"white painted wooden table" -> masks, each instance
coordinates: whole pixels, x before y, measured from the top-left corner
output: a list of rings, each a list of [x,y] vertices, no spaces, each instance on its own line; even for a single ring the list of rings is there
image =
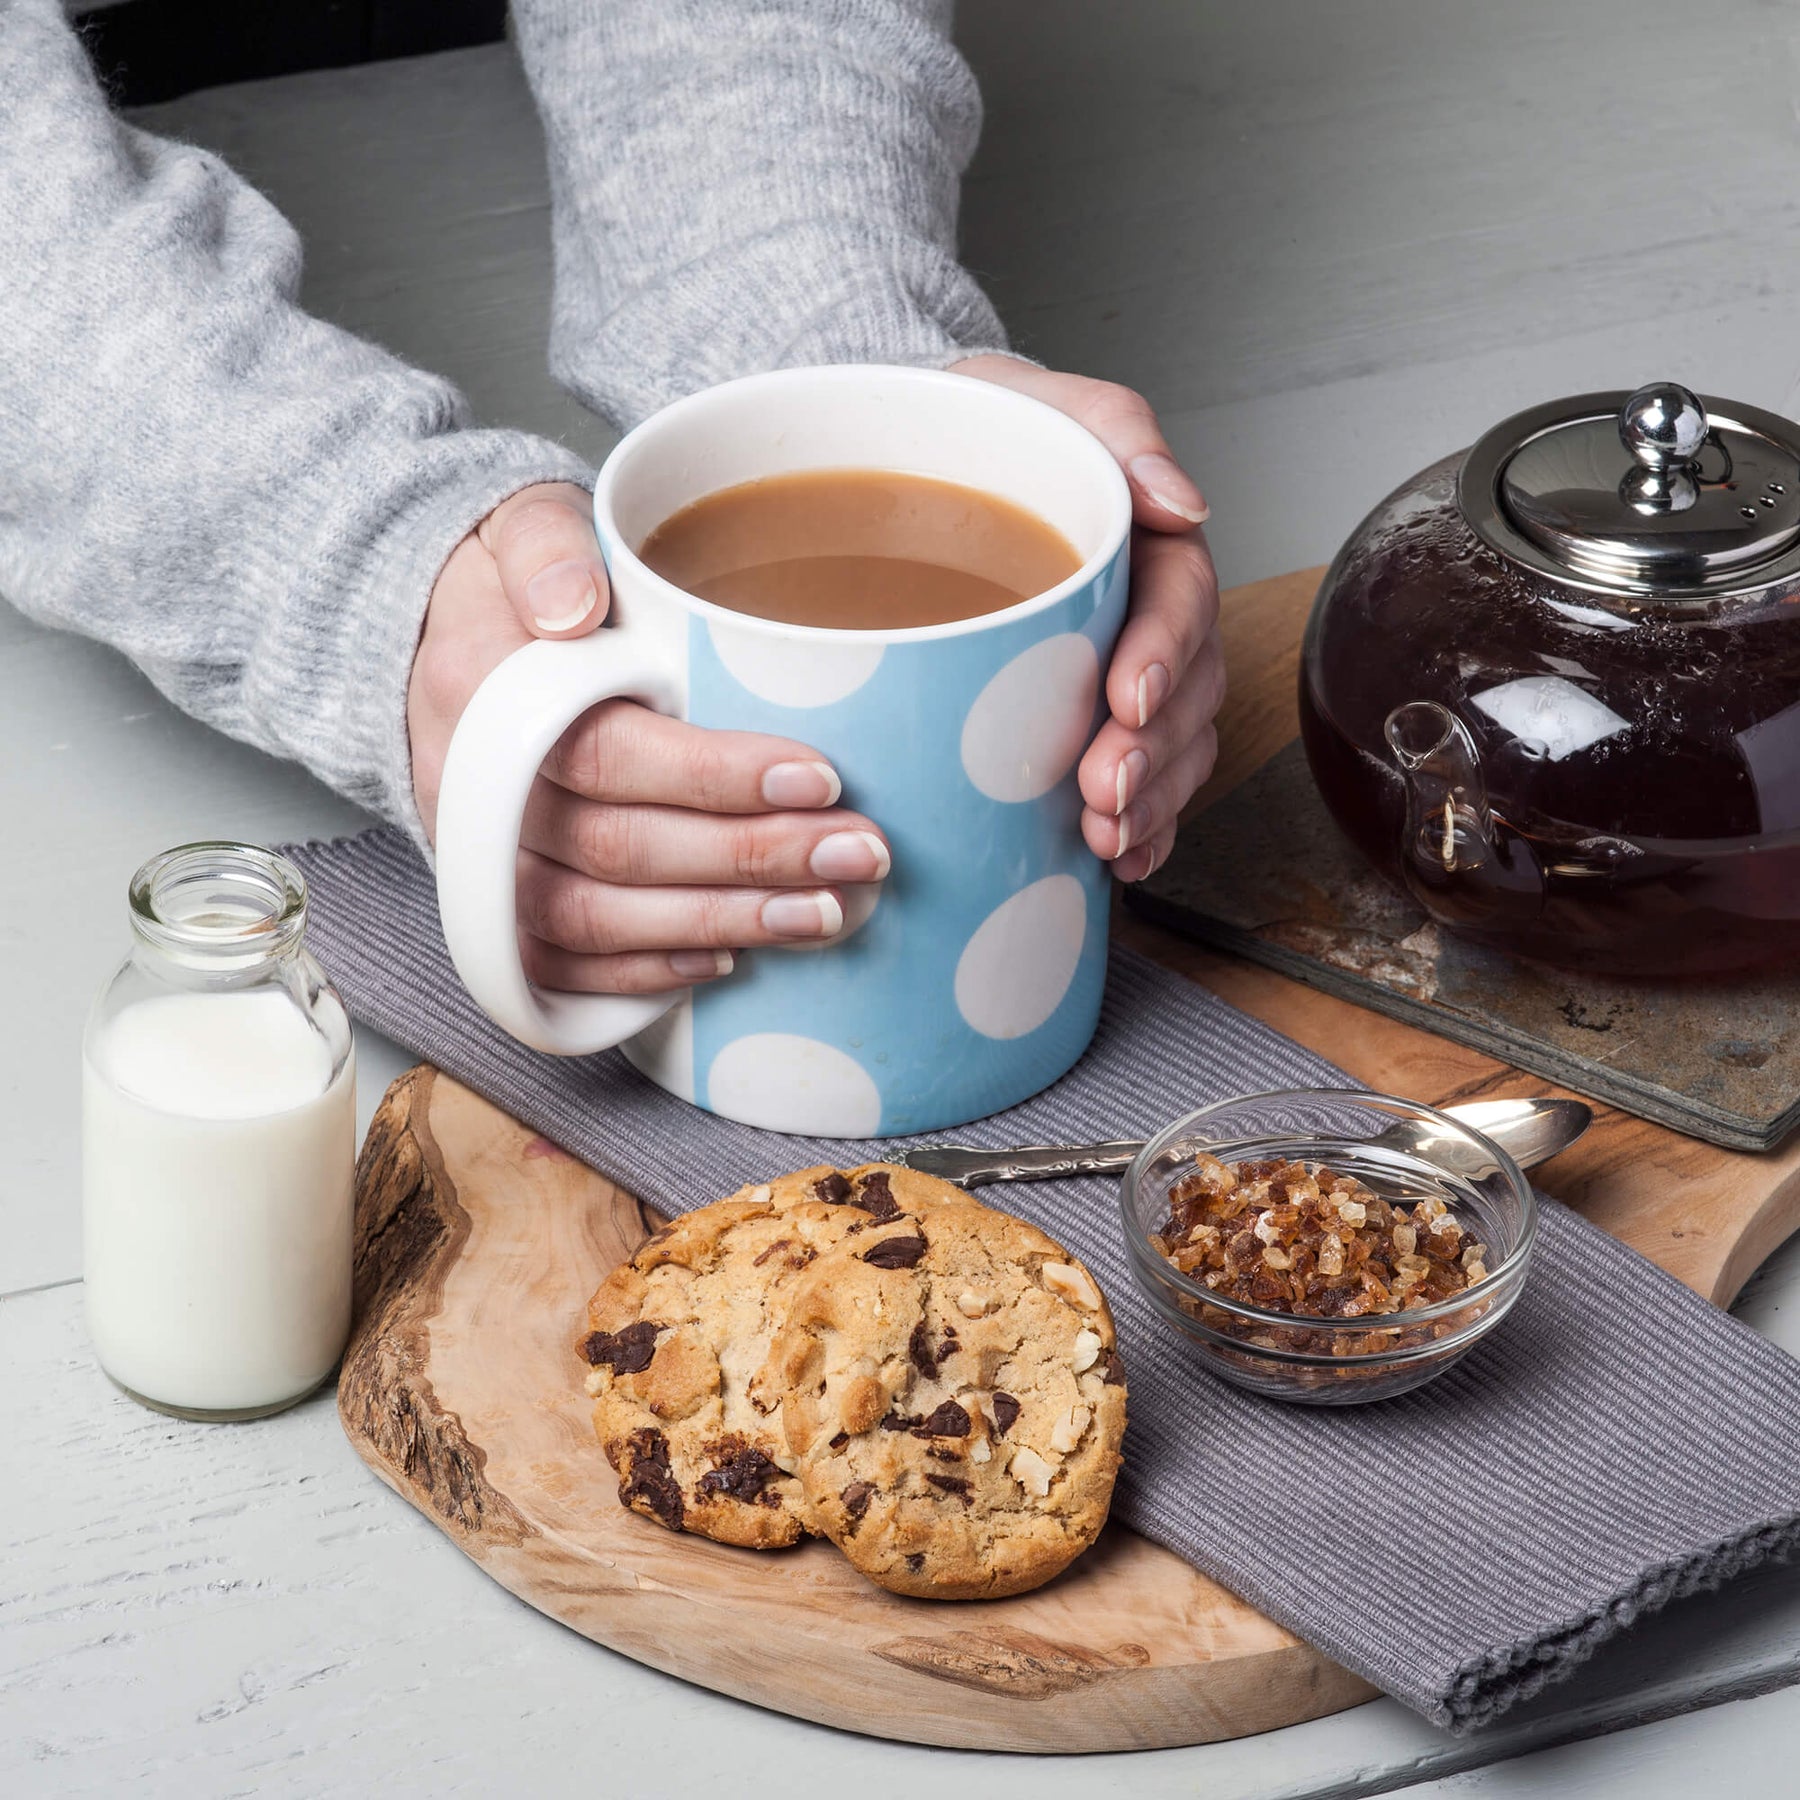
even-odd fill
[[[0,605],[0,986],[7,1020],[0,1079],[0,1793],[333,1795],[525,1792],[673,1796],[775,1782],[794,1796],[911,1795],[952,1783],[1031,1797],[1204,1794],[1215,1800],[1361,1794],[1775,1795],[1799,1793],[1800,1570],[1767,1572],[1647,1624],[1576,1681],[1477,1741],[1455,1744],[1387,1702],[1237,1744],[1073,1762],[940,1752],[829,1733],[688,1687],[583,1642],[512,1600],[368,1475],[341,1438],[328,1397],[257,1426],[186,1426],[131,1407],[92,1368],[81,1327],[76,1182],[77,1047],[85,1004],[124,944],[124,881],[146,853],[203,834],[277,840],[361,823],[304,776],[180,719],[110,651],[40,632]],[[1757,1],[1522,0],[1480,9],[1424,0],[1118,1],[985,0],[965,8],[964,37],[987,91],[990,125],[966,199],[967,250],[1033,354],[1144,387],[1215,505],[1214,545],[1230,582],[1321,561],[1382,491],[1514,407],[1558,393],[1665,376],[1792,412],[1800,392],[1800,143],[1794,9]],[[541,143],[511,56],[499,49],[217,91],[157,110],[146,122],[220,149],[303,226],[313,307],[463,381],[483,418],[557,433],[597,458],[609,440],[544,374],[548,248]],[[1752,1283],[1739,1312],[1800,1351],[1800,1246]],[[363,1116],[407,1057],[363,1036]]]

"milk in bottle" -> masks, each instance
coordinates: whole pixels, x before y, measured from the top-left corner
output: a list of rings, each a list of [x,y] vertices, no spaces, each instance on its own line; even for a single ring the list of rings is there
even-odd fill
[[[334,1369],[349,1329],[355,1109],[353,1047],[344,1008],[303,946],[305,884],[286,860],[246,845],[189,845],[152,861],[132,883],[133,953],[96,1004],[83,1053],[84,1268],[89,1329],[102,1368],[135,1399],[186,1416],[241,1419],[279,1410],[315,1389]]]

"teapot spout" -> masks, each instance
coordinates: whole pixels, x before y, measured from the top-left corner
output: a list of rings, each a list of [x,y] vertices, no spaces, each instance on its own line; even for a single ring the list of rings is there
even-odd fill
[[[1447,877],[1483,867],[1495,851],[1494,826],[1476,747],[1466,726],[1453,712],[1437,702],[1415,701],[1396,708],[1386,718],[1384,732],[1405,782],[1407,799],[1403,851],[1409,872],[1435,888]]]

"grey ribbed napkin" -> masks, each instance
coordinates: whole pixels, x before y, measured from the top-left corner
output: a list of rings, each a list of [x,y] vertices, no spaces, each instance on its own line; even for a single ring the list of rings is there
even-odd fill
[[[1217,1381],[1147,1308],[1128,1269],[1110,1183],[1088,1180],[1011,1186],[1000,1198],[1080,1254],[1112,1301],[1128,1377],[1130,1427],[1113,1516],[1172,1551],[1429,1719],[1460,1732],[1561,1678],[1636,1617],[1800,1545],[1800,1364],[1556,1202],[1545,1200],[1535,1265],[1523,1296],[1492,1337],[1430,1387],[1371,1407],[1311,1410],[1259,1400]],[[287,848],[311,885],[310,941],[357,1017],[395,1038],[652,1204],[677,1213],[774,1172],[825,1160],[854,1165],[897,1144],[787,1138],[719,1119],[661,1093],[616,1054],[557,1060],[520,1047],[474,1008],[446,958],[430,874],[401,834],[377,830],[349,840]],[[1078,1067],[1043,1095],[954,1135],[985,1146],[1143,1136],[1199,1104],[1253,1091],[1344,1083],[1342,1072],[1195,986],[1127,952],[1115,952],[1099,1034]]]

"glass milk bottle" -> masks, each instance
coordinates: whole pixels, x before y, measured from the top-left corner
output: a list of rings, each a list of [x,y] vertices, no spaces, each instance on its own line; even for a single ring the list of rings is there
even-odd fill
[[[144,864],[129,887],[132,952],[97,999],[85,1032],[83,1081],[84,1268],[88,1327],[102,1368],[133,1399],[184,1418],[233,1421],[275,1413],[307,1396],[334,1370],[350,1321],[355,1120],[353,1042],[344,1006],[305,947],[306,889],[299,871],[277,854],[245,844],[199,843],[172,849]]]

